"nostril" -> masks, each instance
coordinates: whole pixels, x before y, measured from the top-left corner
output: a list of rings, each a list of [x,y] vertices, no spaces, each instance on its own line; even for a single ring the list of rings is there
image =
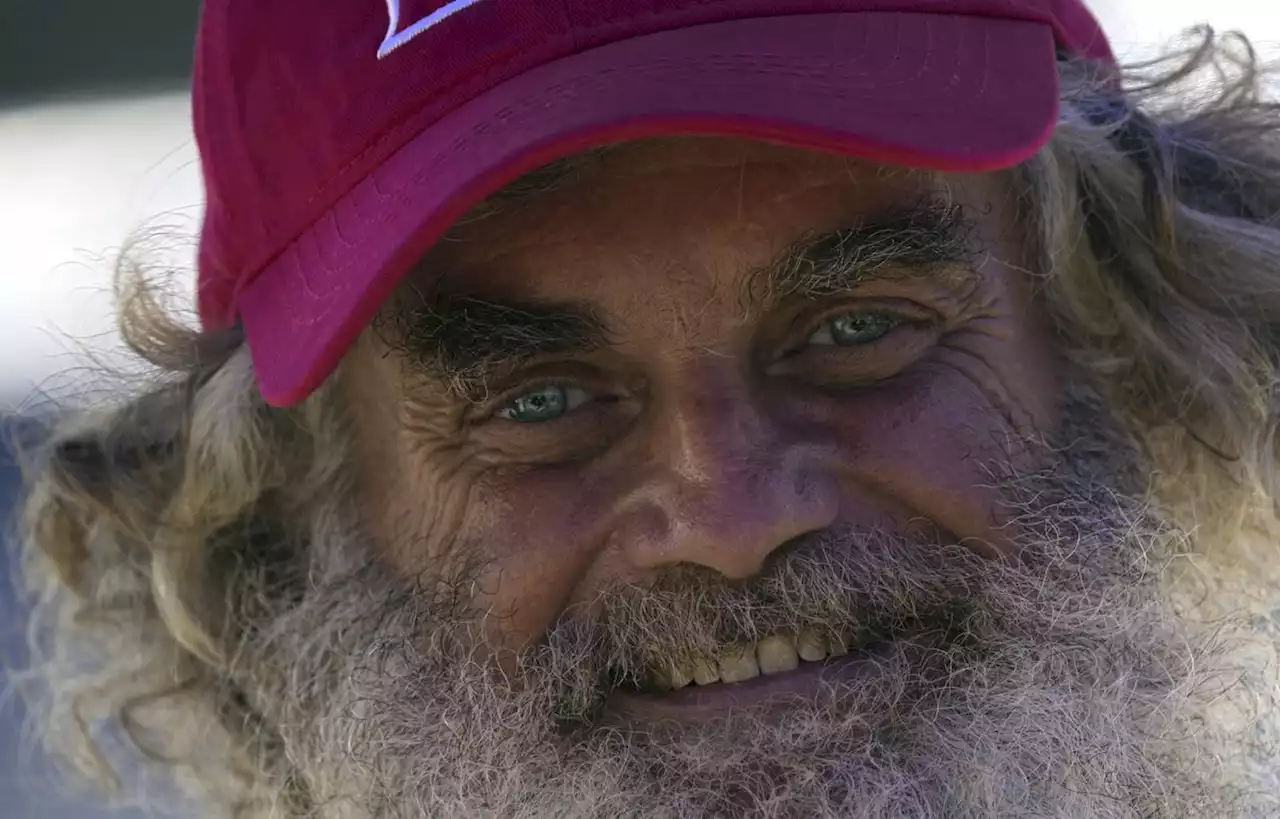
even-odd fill
[[[778,564],[784,564],[793,554],[809,551],[817,551],[826,535],[826,528],[815,528],[796,535],[782,542],[766,556],[760,568],[760,574],[771,575],[776,571]]]

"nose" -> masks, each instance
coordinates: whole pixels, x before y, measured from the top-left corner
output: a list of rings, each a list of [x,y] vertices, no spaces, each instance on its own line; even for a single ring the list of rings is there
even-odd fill
[[[735,580],[758,574],[770,553],[797,537],[829,527],[839,513],[834,477],[825,473],[814,449],[772,422],[742,379],[713,368],[703,368],[660,408],[655,408],[648,444],[653,459],[644,482],[630,498],[628,524],[616,532],[631,564],[642,570],[683,563],[702,565]]]

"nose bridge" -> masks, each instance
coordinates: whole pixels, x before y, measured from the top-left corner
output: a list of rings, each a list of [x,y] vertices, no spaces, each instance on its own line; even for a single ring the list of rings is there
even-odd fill
[[[684,368],[667,394],[666,424],[657,436],[656,447],[664,451],[671,471],[685,482],[697,485],[709,485],[728,477],[728,473],[748,471],[752,461],[766,455],[771,446],[770,431],[743,378],[735,376],[730,367],[703,360]]]
[[[698,563],[735,579],[757,574],[770,552],[798,536],[828,526],[837,514],[835,492],[815,471],[818,462],[805,457],[803,444],[781,436],[743,378],[734,372],[732,360],[704,360],[700,366],[688,366],[665,393],[650,442],[657,467],[642,492],[645,524],[627,540],[633,563],[644,569],[679,563]]]

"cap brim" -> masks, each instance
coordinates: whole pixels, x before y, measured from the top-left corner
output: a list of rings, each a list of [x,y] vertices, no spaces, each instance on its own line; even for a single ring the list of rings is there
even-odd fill
[[[930,13],[864,12],[750,19],[668,31],[613,43],[549,63],[500,85],[428,127],[360,183],[270,263],[236,300],[264,399],[277,407],[296,404],[323,382],[406,273],[454,223],[481,200],[528,171],[566,154],[621,140],[676,134],[748,137],[901,165],[945,170],[978,171],[1009,167],[1029,157],[1049,139],[1059,110],[1053,29],[1037,22]]]

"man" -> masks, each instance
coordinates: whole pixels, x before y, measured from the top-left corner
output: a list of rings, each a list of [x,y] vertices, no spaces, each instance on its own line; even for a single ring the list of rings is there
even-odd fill
[[[1121,72],[1087,10],[1073,0],[456,2],[210,3],[202,14],[194,108],[209,202],[199,254],[199,330],[165,315],[152,273],[132,262],[121,280],[122,328],[156,375],[126,403],[76,416],[36,456],[22,533],[37,603],[33,669],[47,743],[86,773],[134,792],[170,773],[214,815],[360,817],[1277,817],[1275,701],[1277,364],[1280,360],[1280,114],[1262,100],[1251,55],[1206,37],[1153,78]]]

